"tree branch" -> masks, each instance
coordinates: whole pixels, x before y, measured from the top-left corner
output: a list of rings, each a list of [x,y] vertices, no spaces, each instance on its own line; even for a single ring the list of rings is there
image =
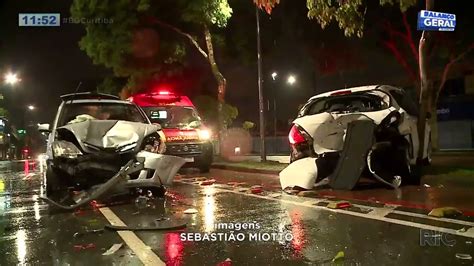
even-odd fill
[[[195,38],[191,35],[172,25],[162,21],[156,18],[153,18],[152,21],[157,24],[165,28],[167,28],[174,31],[179,34],[187,38],[195,47],[201,55],[207,59],[208,58],[208,54],[205,51],[199,44]]]
[[[416,60],[417,64],[419,63],[419,58],[418,51],[416,47],[415,43],[412,36],[412,33],[410,25],[407,20],[407,17],[405,12],[402,12],[402,16],[403,22],[405,29],[405,38],[407,41],[409,45],[413,55]]]
[[[440,84],[437,90],[435,100],[434,98],[436,104],[437,103],[440,93],[442,90],[447,80],[448,75],[451,68],[455,63],[463,58],[473,49],[474,49],[474,43],[470,43],[472,44],[463,52],[457,56],[451,59],[446,65],[443,71],[441,79]]]
[[[405,58],[397,47],[393,41],[383,41],[383,44],[391,51],[395,58],[404,69],[405,69],[412,81],[416,81],[417,80],[417,76],[416,74],[410,66]]]

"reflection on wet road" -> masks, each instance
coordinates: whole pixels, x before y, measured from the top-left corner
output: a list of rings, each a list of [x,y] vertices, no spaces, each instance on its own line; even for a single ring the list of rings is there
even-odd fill
[[[260,265],[330,265],[335,255],[340,251],[344,252],[343,265],[410,265],[427,264],[448,265],[465,264],[472,265],[472,260],[458,259],[459,255],[473,254],[472,220],[435,222],[406,212],[407,219],[387,216],[386,207],[363,206],[358,210],[367,208],[369,213],[344,210],[329,210],[325,206],[327,199],[291,196],[277,193],[277,181],[264,177],[239,177],[221,172],[211,172],[210,176],[218,180],[215,185],[201,186],[198,180],[188,175],[181,176],[169,190],[165,199],[150,198],[138,200],[128,197],[116,198],[107,203],[102,209],[91,207],[74,212],[55,212],[38,199],[43,192],[41,175],[37,165],[29,162],[0,162],[0,261],[0,265],[15,265],[19,264],[38,265],[144,265],[153,254],[157,256],[156,264],[163,263],[170,265],[219,265]],[[187,221],[187,228],[179,231],[121,231],[120,236],[116,231],[103,230],[105,225],[114,222],[114,216],[128,226],[148,226],[176,221]],[[451,241],[426,242],[420,241],[420,236],[429,229],[439,229],[438,234]],[[244,239],[197,240],[196,236],[220,236],[224,238],[244,236]],[[263,185],[263,193],[253,194],[247,189],[254,184]],[[125,244],[111,255],[101,255],[115,244]],[[230,185],[226,183],[237,180],[246,184]],[[188,209],[196,209],[197,213],[185,214]],[[403,215],[401,211],[389,215]],[[104,216],[105,208],[111,212]],[[266,235],[275,237],[267,239]]]

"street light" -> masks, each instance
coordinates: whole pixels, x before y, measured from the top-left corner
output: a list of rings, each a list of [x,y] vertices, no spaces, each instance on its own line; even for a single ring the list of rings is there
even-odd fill
[[[273,72],[271,75],[273,80],[276,80],[277,75],[278,76],[277,72]]]
[[[289,75],[287,81],[288,84],[293,85],[296,81],[296,79],[294,75]]]
[[[18,75],[10,72],[8,73],[6,73],[4,77],[6,83],[12,85],[14,85],[20,81],[22,81],[16,76]]]
[[[35,109],[35,106],[31,105],[28,105],[28,109],[31,111]]]

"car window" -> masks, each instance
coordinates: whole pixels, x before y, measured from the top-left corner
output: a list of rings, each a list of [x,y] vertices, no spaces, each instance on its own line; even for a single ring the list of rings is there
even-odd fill
[[[146,118],[135,105],[131,104],[112,103],[94,102],[89,102],[87,103],[69,103],[64,105],[63,109],[58,122],[58,127],[63,126],[69,123],[79,122],[87,119],[110,120],[121,120],[135,122],[148,123]]]
[[[379,92],[372,91],[370,92],[366,92],[354,93],[343,95],[332,96],[316,99],[305,109],[305,115],[312,115],[321,113],[325,112],[336,113],[369,112],[378,111],[385,109],[389,107],[389,101],[385,99],[384,95]]]
[[[201,119],[198,114],[196,110],[192,107],[172,106],[168,106],[166,107],[145,107],[143,108],[152,123],[158,123],[164,128],[196,128],[201,126]]]

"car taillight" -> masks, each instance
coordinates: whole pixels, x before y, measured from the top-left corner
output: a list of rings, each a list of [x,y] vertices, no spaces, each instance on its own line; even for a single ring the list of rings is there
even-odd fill
[[[293,125],[290,130],[289,135],[289,140],[290,144],[299,144],[307,141],[301,132],[296,125]]]

